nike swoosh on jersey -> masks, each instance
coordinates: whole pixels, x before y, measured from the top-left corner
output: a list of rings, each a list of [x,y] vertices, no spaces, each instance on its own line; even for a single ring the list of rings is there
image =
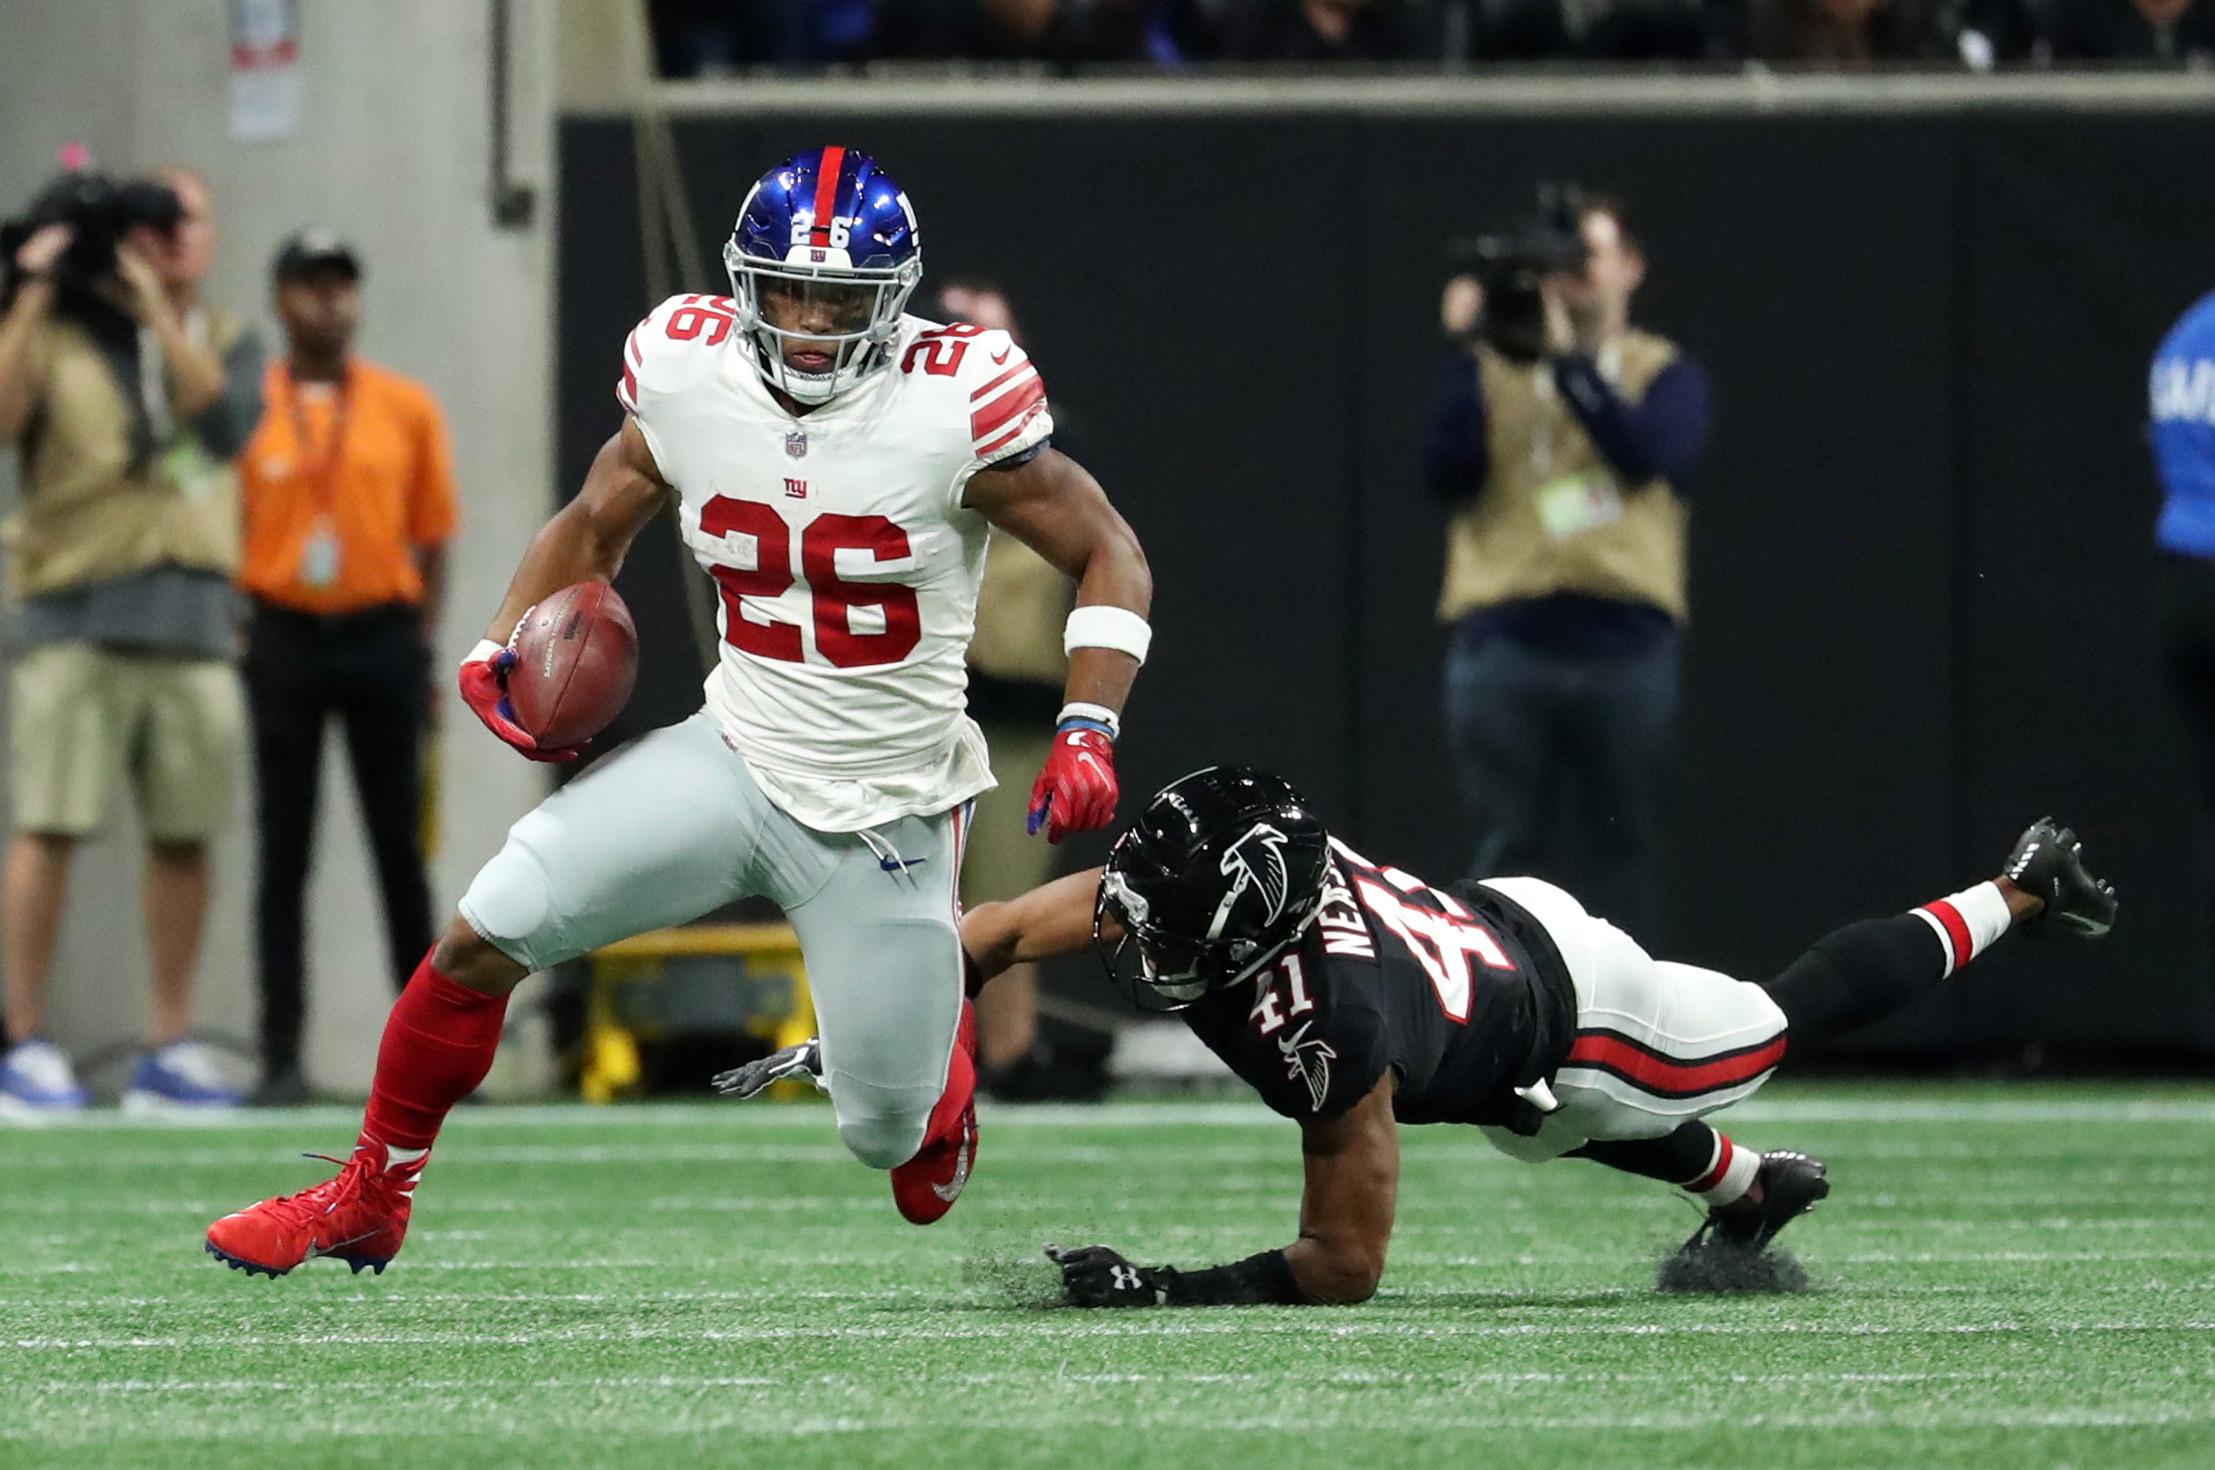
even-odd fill
[[[1013,345],[990,357],[995,366],[1005,365],[1013,350]]]

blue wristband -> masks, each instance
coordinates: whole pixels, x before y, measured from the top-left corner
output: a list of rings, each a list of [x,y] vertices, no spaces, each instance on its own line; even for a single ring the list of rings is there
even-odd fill
[[[1117,731],[1104,721],[1082,716],[1071,716],[1062,719],[1057,725],[1055,732],[1058,735],[1071,730],[1087,730],[1096,731],[1103,734],[1113,743],[1117,737]]]

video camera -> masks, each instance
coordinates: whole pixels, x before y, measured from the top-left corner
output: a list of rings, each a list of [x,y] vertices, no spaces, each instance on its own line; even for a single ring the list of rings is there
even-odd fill
[[[1474,333],[1505,355],[1523,361],[1537,361],[1545,352],[1545,319],[1541,283],[1547,276],[1581,271],[1588,257],[1581,229],[1585,195],[1578,184],[1557,181],[1539,184],[1537,212],[1500,231],[1450,243],[1448,261],[1478,277],[1485,299]]]
[[[53,223],[70,226],[73,238],[54,266],[58,305],[64,310],[106,309],[94,289],[117,273],[117,245],[133,228],[150,227],[165,231],[174,229],[183,216],[183,204],[174,190],[151,180],[118,180],[96,171],[65,172],[45,186],[23,212],[0,223],[0,264],[5,270],[5,284],[0,289],[0,310],[13,299],[22,282],[14,259],[19,248],[33,233]]]

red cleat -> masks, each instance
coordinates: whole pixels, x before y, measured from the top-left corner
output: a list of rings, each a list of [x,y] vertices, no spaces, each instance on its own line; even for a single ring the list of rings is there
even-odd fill
[[[363,1137],[336,1177],[296,1194],[270,1199],[217,1220],[207,1231],[206,1250],[225,1264],[248,1273],[280,1277],[313,1256],[329,1256],[345,1261],[357,1275],[365,1266],[380,1274],[403,1244],[412,1205],[412,1194],[429,1150],[401,1151],[414,1156],[394,1162],[384,1145]]]
[[[917,1225],[933,1224],[950,1210],[968,1182],[975,1158],[978,1135],[975,1107],[977,1026],[973,1004],[964,999],[944,1092],[934,1108],[924,1143],[913,1158],[889,1171],[895,1203],[904,1218]]]

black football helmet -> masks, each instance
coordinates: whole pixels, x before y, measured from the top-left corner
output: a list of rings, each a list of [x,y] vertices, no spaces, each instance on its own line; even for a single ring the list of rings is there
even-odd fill
[[[1107,860],[1095,906],[1094,941],[1111,981],[1143,1009],[1182,1010],[1212,991],[1246,979],[1304,935],[1319,911],[1329,854],[1328,832],[1300,794],[1280,778],[1249,767],[1209,767],[1181,778],[1156,793],[1136,822],[1117,839]],[[1124,933],[1110,946],[1102,930],[1111,918]]]

